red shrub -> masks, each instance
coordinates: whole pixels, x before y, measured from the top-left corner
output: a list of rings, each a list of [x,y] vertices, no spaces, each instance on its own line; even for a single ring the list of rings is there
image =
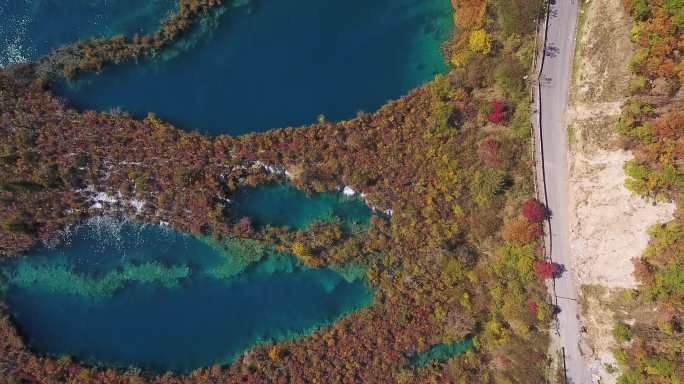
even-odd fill
[[[478,154],[481,160],[487,165],[491,167],[495,167],[499,165],[499,160],[498,156],[499,146],[498,142],[492,137],[487,137],[479,143],[478,148]]]
[[[538,223],[544,220],[547,216],[547,212],[545,206],[535,199],[529,199],[523,203],[522,208],[522,215],[529,221],[534,223]]]
[[[547,261],[537,261],[534,266],[535,275],[542,280],[551,278],[555,276],[559,271],[559,267],[557,264]]]
[[[527,303],[527,306],[530,311],[536,314],[539,308],[538,304],[534,301],[533,300],[529,300]]]
[[[494,99],[491,103],[491,107],[492,111],[488,115],[488,120],[493,123],[498,124],[503,124],[505,116],[504,114],[505,108],[505,103]]]

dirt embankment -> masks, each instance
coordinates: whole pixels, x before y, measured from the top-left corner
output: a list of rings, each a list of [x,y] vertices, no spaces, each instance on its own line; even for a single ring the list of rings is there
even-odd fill
[[[628,87],[630,75],[627,65],[632,52],[629,36],[631,21],[620,0],[592,0],[583,2],[580,19],[572,87],[571,103],[566,117],[570,144],[569,161],[570,172],[569,189],[571,220],[570,237],[574,263],[571,267],[581,286],[593,285],[606,288],[612,292],[635,286],[632,259],[639,257],[648,243],[647,229],[657,223],[670,220],[675,208],[673,204],[655,204],[637,196],[625,188],[624,162],[632,158],[632,153],[620,149],[617,145],[617,133],[615,128]],[[614,383],[618,374],[614,369],[612,326],[617,313],[597,297],[582,297],[586,307],[583,321],[588,329],[588,343],[591,347],[590,364],[597,380],[603,383]]]
[[[575,263],[573,267],[581,284],[598,284],[612,288],[627,288],[635,286],[632,259],[640,256],[648,241],[647,229],[656,223],[671,220],[674,204],[655,204],[635,195],[624,187],[625,174],[623,168],[625,161],[632,157],[632,153],[620,149],[617,145],[618,136],[615,128],[626,93],[630,77],[627,66],[632,50],[629,38],[630,20],[619,0],[594,0],[583,3],[574,72],[571,104],[567,114],[570,143],[569,161],[570,167],[571,245]]]

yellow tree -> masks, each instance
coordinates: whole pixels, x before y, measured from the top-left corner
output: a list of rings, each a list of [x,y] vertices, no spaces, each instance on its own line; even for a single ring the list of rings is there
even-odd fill
[[[483,29],[479,29],[472,32],[469,37],[469,47],[471,51],[487,55],[491,50],[491,41],[489,36],[487,32]]]

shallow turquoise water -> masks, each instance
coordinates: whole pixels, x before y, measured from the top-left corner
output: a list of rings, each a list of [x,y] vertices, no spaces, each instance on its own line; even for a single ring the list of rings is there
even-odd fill
[[[312,270],[301,266],[290,256],[242,246],[229,246],[227,251],[218,251],[217,245],[210,246],[204,241],[156,226],[144,226],[105,220],[103,224],[91,224],[76,230],[67,246],[36,251],[31,256],[2,267],[6,275],[5,300],[22,335],[37,352],[53,355],[68,354],[90,363],[123,366],[132,365],[160,371],[171,370],[185,372],[201,366],[228,362],[260,341],[277,340],[303,335],[314,329],[331,323],[342,315],[370,304],[373,294],[362,280],[347,281],[329,269]],[[241,273],[224,275],[216,273],[224,263],[234,257],[252,260]],[[131,274],[124,271],[151,265],[158,266],[143,273]],[[236,253],[240,249],[258,253],[257,257]],[[113,275],[121,284],[107,285]]]
[[[433,361],[437,361],[443,363],[453,357],[460,355],[475,346],[472,337],[464,340],[455,342],[436,344],[432,346],[425,351],[415,354],[410,360],[410,364],[415,367],[421,367],[426,365]]]
[[[34,60],[65,44],[93,37],[107,37],[119,34],[149,33],[156,30],[160,20],[166,16],[168,12],[177,8],[175,0],[0,0],[0,66]]]
[[[59,84],[54,90],[78,108],[105,110],[118,107],[138,117],[154,112],[161,118],[185,129],[220,134],[239,134],[314,122],[323,113],[329,121],[353,117],[360,109],[371,113],[389,100],[400,96],[446,69],[440,48],[452,30],[450,0],[300,0],[294,1],[252,0],[249,5],[227,11],[218,21],[217,28],[203,28],[205,33],[197,32],[158,59],[131,63],[105,70],[101,75],[87,75],[71,85]]]
[[[238,218],[246,216],[251,217],[255,226],[259,227],[267,225],[274,226],[285,226],[295,229],[304,229],[316,220],[325,221],[339,220],[347,229],[357,225],[363,226],[369,222],[372,211],[360,198],[346,196],[341,193],[333,192],[318,193],[312,196],[307,196],[306,193],[287,184],[268,184],[255,187],[246,187],[238,190],[233,197],[233,203],[230,207],[231,214]]]

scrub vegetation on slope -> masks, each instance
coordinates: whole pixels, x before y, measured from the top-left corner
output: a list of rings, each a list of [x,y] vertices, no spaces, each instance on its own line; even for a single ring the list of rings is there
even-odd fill
[[[634,19],[630,36],[637,49],[629,63],[633,76],[630,86],[631,95],[623,108],[618,127],[624,137],[624,146],[634,152],[634,158],[625,164],[627,189],[657,201],[674,201],[679,206],[672,221],[654,227],[650,230],[651,240],[642,258],[635,262],[635,276],[641,284],[634,298],[638,304],[630,315],[637,320],[634,324],[617,323],[613,332],[621,345],[615,355],[624,372],[618,383],[674,383],[684,381],[684,250],[684,119],[681,84],[684,79],[684,64],[681,59],[682,33],[684,26],[684,2],[677,0],[652,1],[628,0],[624,3]]]

